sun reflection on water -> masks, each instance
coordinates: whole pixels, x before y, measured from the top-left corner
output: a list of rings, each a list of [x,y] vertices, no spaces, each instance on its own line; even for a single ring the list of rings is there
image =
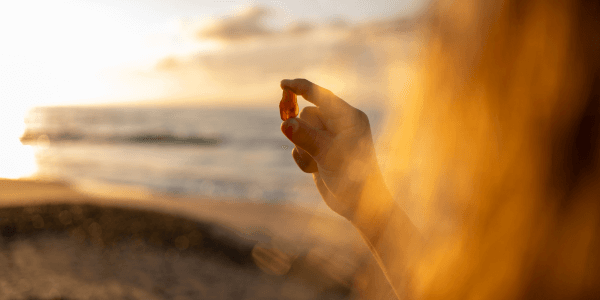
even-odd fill
[[[6,178],[15,179],[29,177],[33,176],[37,171],[37,166],[35,161],[34,148],[31,146],[22,145],[18,139],[23,132],[24,128],[24,112],[14,110],[9,113],[0,116],[0,139],[1,143],[0,150],[0,178]]]

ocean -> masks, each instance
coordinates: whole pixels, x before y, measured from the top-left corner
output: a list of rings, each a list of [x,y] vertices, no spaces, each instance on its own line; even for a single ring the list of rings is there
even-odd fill
[[[272,109],[260,108],[243,109],[203,107],[39,107],[31,110],[25,118],[26,128],[20,142],[35,146],[35,157],[40,177],[63,181],[77,185],[82,182],[135,187],[154,193],[182,196],[237,199],[241,201],[288,202],[302,206],[313,207],[322,201],[310,175],[299,170],[291,156],[293,145],[281,132],[278,108],[275,104]],[[377,136],[383,113],[378,111],[366,111],[370,118],[373,134]]]

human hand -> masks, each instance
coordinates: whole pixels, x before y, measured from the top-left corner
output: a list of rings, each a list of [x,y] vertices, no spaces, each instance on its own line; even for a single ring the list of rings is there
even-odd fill
[[[304,107],[297,118],[288,119],[281,124],[281,130],[296,146],[293,150],[292,155],[297,164],[304,172],[311,173],[319,192],[326,203],[333,211],[352,221],[359,206],[367,182],[376,182],[385,189],[375,154],[370,126],[367,115],[360,110],[353,107],[329,91],[305,79],[281,80],[281,88],[287,88],[317,106]]]

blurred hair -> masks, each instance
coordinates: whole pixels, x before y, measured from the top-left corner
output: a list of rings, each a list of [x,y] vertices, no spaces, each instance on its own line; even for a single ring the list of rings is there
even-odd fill
[[[600,5],[598,1],[549,0],[463,1],[443,1],[436,2],[419,71],[408,97],[400,100],[401,123],[389,122],[385,148],[389,150],[388,173],[400,184],[391,187],[429,238],[432,248],[415,266],[416,290],[423,299],[573,299],[594,298],[600,294],[600,61]]]

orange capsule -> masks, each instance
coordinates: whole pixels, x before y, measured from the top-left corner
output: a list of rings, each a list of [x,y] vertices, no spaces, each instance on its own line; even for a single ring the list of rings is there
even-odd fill
[[[279,105],[281,118],[284,122],[290,118],[293,118],[297,116],[299,112],[299,108],[297,102],[297,97],[295,93],[288,89],[284,89],[282,98]]]

